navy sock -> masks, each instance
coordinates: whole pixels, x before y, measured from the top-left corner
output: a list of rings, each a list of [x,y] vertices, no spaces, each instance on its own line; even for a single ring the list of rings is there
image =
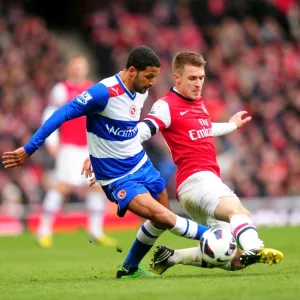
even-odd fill
[[[149,245],[141,243],[138,239],[136,239],[128,253],[126,258],[123,264],[123,267],[124,269],[129,271],[130,272],[136,271],[140,262],[149,251],[152,247],[154,245]]]
[[[139,264],[144,257],[149,251],[152,247],[157,239],[164,231],[156,228],[152,225],[150,221],[146,221],[141,227],[138,232],[135,241],[131,247],[129,251],[123,264],[123,268],[131,272],[137,270]]]

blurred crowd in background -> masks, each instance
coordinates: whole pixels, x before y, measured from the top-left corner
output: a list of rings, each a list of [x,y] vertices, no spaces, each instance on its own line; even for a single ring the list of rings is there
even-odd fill
[[[207,62],[205,83],[203,93],[207,108],[213,122],[226,122],[236,111],[247,110],[253,120],[243,128],[229,135],[215,139],[223,179],[240,197],[300,195],[300,5],[294,0],[245,1],[207,0],[184,1],[180,0],[140,1],[104,1],[88,0],[81,3],[80,10],[85,12],[80,21],[83,35],[94,53],[99,65],[99,80],[123,69],[130,48],[140,45],[149,45],[161,57],[162,67],[156,86],[151,89],[143,114],[149,112],[153,102],[166,93],[172,85],[171,61],[174,54],[181,50],[191,50],[202,53]],[[54,35],[49,31],[43,19],[25,13],[24,7],[16,4],[0,7],[0,94],[0,152],[13,149],[26,143],[31,135],[40,125],[42,112],[47,103],[48,94],[53,84],[63,78],[63,58]],[[19,170],[0,170],[0,203],[11,202],[40,203],[44,192],[47,172],[52,166],[53,160],[43,147]],[[168,183],[168,192],[171,197],[175,196],[175,168],[162,138],[159,134],[145,144],[149,155]]]
[[[63,62],[56,39],[49,31],[41,18],[27,15],[21,5],[14,3],[6,5],[2,4],[0,8],[0,64],[1,68],[0,77],[0,152],[2,157],[3,152],[24,145],[41,124],[42,113],[47,103],[47,97],[50,90],[57,81],[63,79]],[[52,160],[44,150],[35,154],[25,168],[5,170],[1,164],[0,175],[0,202],[3,211],[17,215],[22,215],[23,211],[22,203],[34,203],[41,202],[44,191],[43,181],[44,170],[51,166]]]

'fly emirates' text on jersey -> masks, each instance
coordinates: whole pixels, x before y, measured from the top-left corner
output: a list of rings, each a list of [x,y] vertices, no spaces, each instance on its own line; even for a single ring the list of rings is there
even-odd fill
[[[47,120],[31,138],[29,142],[24,147],[27,154],[31,155],[43,144],[46,138],[66,121],[78,118],[82,116],[86,116],[86,127],[89,153],[95,176],[98,181],[101,185],[107,185],[127,175],[135,172],[146,162],[148,158],[140,142],[137,125],[140,118],[141,110],[148,94],[133,93],[128,90],[121,80],[119,73],[117,75],[107,78],[89,88],[85,91],[54,112],[52,116]],[[72,130],[76,131],[76,127]]]
[[[171,152],[174,161],[178,168],[176,180],[178,188],[183,181],[193,174],[200,171],[211,171],[220,177],[220,170],[216,158],[216,150],[214,144],[211,119],[206,109],[202,97],[195,101],[186,98],[179,94],[172,88],[166,95],[154,104],[151,111],[144,121],[153,130],[160,130]]]

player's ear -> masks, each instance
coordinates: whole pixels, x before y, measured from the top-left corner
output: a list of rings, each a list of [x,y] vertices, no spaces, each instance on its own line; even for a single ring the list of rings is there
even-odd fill
[[[180,75],[177,73],[173,73],[173,78],[176,83],[179,83],[180,81]]]
[[[135,67],[131,66],[130,66],[128,70],[129,75],[131,78],[135,78],[137,74],[137,71]]]

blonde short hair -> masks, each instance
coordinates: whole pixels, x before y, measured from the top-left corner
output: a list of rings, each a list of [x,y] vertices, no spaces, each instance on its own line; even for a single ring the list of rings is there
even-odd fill
[[[172,68],[174,73],[178,73],[181,74],[183,70],[185,65],[190,65],[198,67],[204,66],[206,65],[206,61],[204,60],[203,56],[195,52],[189,51],[184,51],[182,52],[178,52],[174,57],[172,61]]]

